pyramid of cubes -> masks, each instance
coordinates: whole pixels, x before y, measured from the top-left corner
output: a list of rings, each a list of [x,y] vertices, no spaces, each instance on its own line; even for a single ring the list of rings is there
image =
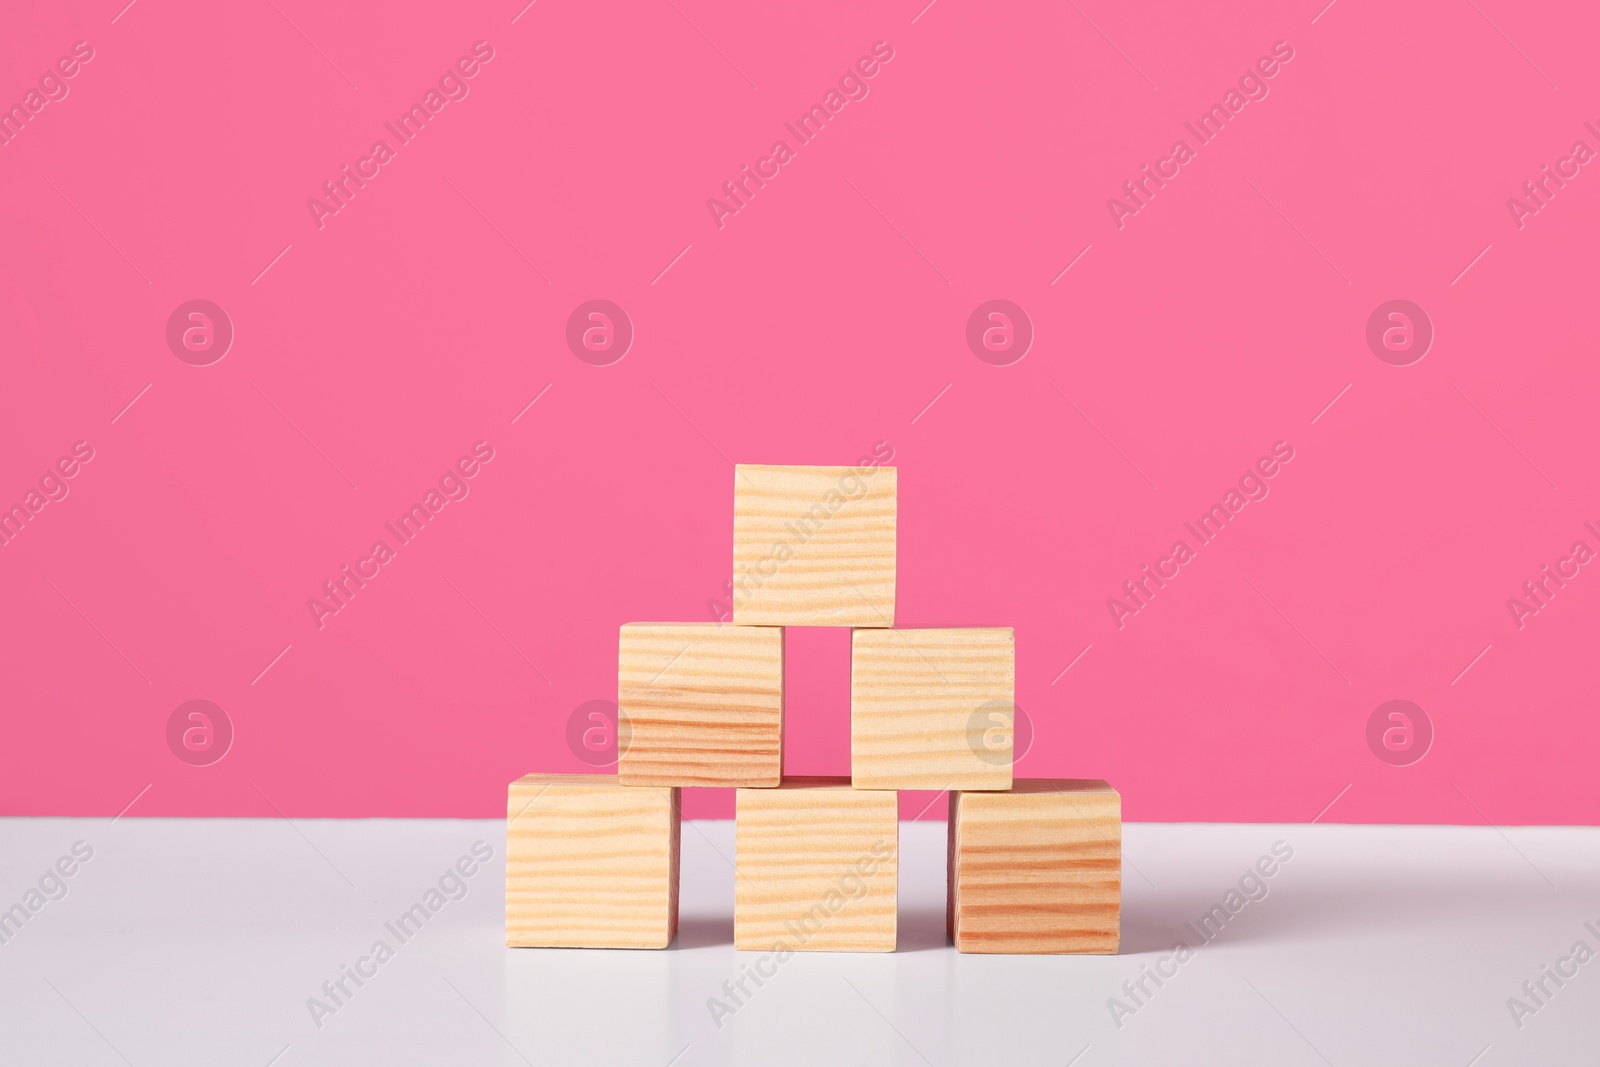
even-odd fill
[[[1111,953],[1119,948],[1121,797],[1102,780],[1013,779],[1015,636],[1010,628],[895,629],[897,474],[896,468],[738,465],[735,474],[733,622],[729,623],[629,623],[620,627],[617,774],[530,774],[510,784],[508,802],[506,933],[509,946],[665,948],[677,929],[681,786],[736,789],[735,947],[752,950],[894,951],[897,938],[899,789],[949,791],[948,934],[959,951],[993,953]],[[833,778],[784,776],[784,630],[796,626],[851,626],[851,776]]]

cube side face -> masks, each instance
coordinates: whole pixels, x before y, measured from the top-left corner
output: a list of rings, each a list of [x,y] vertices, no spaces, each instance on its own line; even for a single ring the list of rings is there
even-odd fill
[[[512,784],[508,797],[506,915],[506,944],[518,947],[665,948],[676,932],[679,831],[679,795],[676,789],[629,788],[619,785],[614,776],[585,775],[577,776],[529,776]]]
[[[618,739],[620,783],[631,786],[709,786],[776,787],[782,776],[783,630],[775,627],[742,627],[713,624],[645,624],[624,624],[619,637]]]
[[[969,793],[953,799],[950,851],[949,922],[951,937],[958,951],[975,953],[1116,953],[1120,942],[1121,855],[1120,797],[1102,783],[1062,782],[1063,786],[1100,785],[1100,789],[1041,790],[1024,793]]]
[[[853,790],[848,784],[793,789],[788,782],[778,790],[740,790],[736,801],[736,885],[734,941],[736,949],[763,951],[894,951],[897,938],[898,850],[898,800],[894,792]]]
[[[947,833],[947,907],[946,923],[947,937],[953,945],[956,941],[956,891],[958,885],[956,867],[956,860],[959,850],[959,828],[960,824],[959,805],[962,794],[958,791],[951,791],[948,796]]]
[[[856,630],[852,636],[851,695],[851,768],[854,785],[866,789],[1005,790],[1012,785],[1015,667],[1014,631],[1008,628],[924,630]]]
[[[733,622],[739,625],[888,627],[894,620],[896,564],[897,470],[892,467],[832,467],[737,465],[735,477]]]

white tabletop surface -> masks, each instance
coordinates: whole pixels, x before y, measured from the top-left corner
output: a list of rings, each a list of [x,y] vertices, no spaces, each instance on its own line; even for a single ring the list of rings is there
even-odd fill
[[[1570,956],[1577,941],[1600,953],[1600,829],[1130,824],[1125,828],[1123,954],[1106,957],[965,956],[944,941],[944,823],[903,824],[897,954],[798,954],[736,1001],[723,984],[739,979],[759,956],[732,950],[732,823],[703,821],[684,825],[680,935],[669,951],[509,950],[503,946],[503,821],[0,819],[0,908],[37,906],[0,947],[0,1063],[308,1067],[312,1065],[720,1064],[1281,1065],[1552,1065],[1600,1062],[1600,960]],[[386,928],[480,840],[493,854],[418,931],[403,944]],[[1294,856],[1233,900],[1238,910],[1208,944],[1187,931],[1281,840]],[[392,959],[362,964],[372,975],[317,1014],[308,1003],[359,959],[381,938],[394,946]],[[1121,987],[1158,966],[1172,976],[1133,997]],[[1167,954],[1180,938],[1199,947],[1181,964]],[[1544,967],[1577,972],[1557,986]]]

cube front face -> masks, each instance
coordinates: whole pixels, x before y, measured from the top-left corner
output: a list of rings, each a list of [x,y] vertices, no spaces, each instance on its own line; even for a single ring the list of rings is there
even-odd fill
[[[892,627],[895,615],[897,476],[896,468],[736,465],[735,482],[733,622],[740,625]]]
[[[518,947],[664,948],[672,941],[677,927],[679,834],[679,795],[676,789],[628,788],[611,775],[533,775],[512,782],[508,796],[506,916],[507,945]]]
[[[737,794],[734,944],[738,950],[894,951],[897,937],[898,805],[896,792],[854,790],[846,778],[790,778],[777,789],[740,789]]]
[[[1102,781],[1019,779],[1011,792],[952,793],[949,821],[948,930],[957,950],[971,953],[1116,953],[1120,940],[1121,844],[1120,795]]]
[[[775,627],[743,627],[715,624],[669,624],[643,623],[622,626],[619,644],[618,776],[623,785],[776,787],[781,779],[783,708],[783,631]]]
[[[964,629],[856,630],[852,636],[851,695],[851,767],[854,786],[866,789],[1006,789],[1011,787],[1014,715],[1014,631],[1009,628]]]

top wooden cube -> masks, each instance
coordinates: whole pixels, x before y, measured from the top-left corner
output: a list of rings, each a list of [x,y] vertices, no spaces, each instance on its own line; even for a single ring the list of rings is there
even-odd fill
[[[740,625],[890,627],[894,620],[896,553],[897,470],[892,467],[855,467],[736,465],[735,490],[733,622]]]

